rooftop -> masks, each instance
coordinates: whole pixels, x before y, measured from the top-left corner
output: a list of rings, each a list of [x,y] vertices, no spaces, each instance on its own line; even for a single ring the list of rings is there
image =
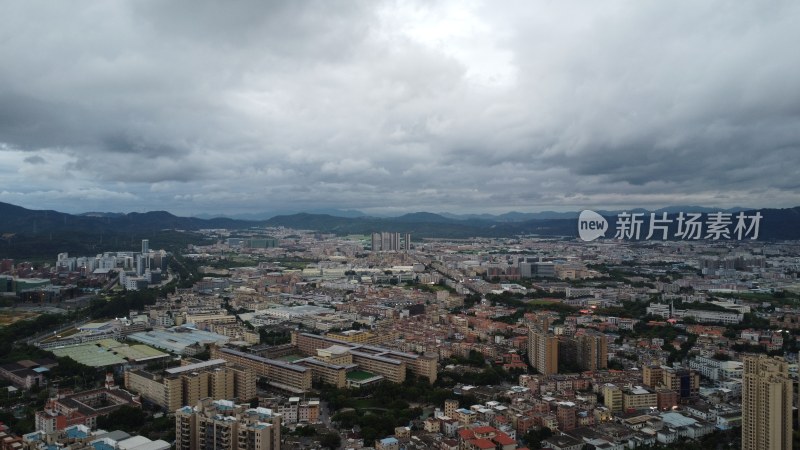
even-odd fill
[[[224,366],[227,362],[223,359],[214,359],[210,360],[178,367],[170,368],[165,370],[166,374],[175,375],[187,372],[191,372],[217,366]]]
[[[693,425],[698,422],[694,419],[685,416],[679,413],[671,412],[665,412],[661,416],[665,424],[672,427],[683,427]]]
[[[87,343],[70,346],[51,349],[54,354],[59,357],[68,357],[81,364],[92,367],[103,367],[126,363],[127,361],[115,353],[107,350],[96,343]]]
[[[230,341],[228,337],[219,334],[183,327],[175,327],[168,330],[156,330],[145,332],[132,333],[127,338],[175,353],[183,353],[187,346],[191,346],[196,344],[217,343],[221,344]]]
[[[374,377],[375,375],[369,372],[356,370],[357,371],[348,372],[346,376],[346,378],[358,381],[361,381]]]

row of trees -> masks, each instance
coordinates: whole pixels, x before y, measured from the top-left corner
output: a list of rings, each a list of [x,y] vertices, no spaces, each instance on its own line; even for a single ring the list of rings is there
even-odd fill
[[[341,438],[338,433],[327,431],[322,431],[315,427],[310,425],[305,426],[298,426],[292,431],[284,430],[284,435],[288,436],[311,437],[315,438],[319,443],[322,448],[331,449],[338,449],[341,444]]]
[[[444,388],[439,381],[434,385],[409,373],[404,383],[391,383],[387,382],[354,390],[340,389],[325,385],[320,387],[321,398],[327,402],[331,411],[339,411],[330,418],[342,429],[358,429],[367,446],[378,438],[393,434],[396,426],[408,426],[412,420],[418,419],[422,413],[422,407],[429,405],[441,406],[448,399],[458,399],[463,404],[476,404],[478,399],[471,395],[460,396],[453,393],[452,388]]]
[[[101,429],[110,430],[121,430],[133,434],[138,434],[146,436],[152,439],[162,439],[171,443],[175,438],[175,419],[166,415],[156,418],[151,413],[140,408],[124,405],[106,416],[97,417],[97,427]]]
[[[576,312],[578,308],[562,303],[536,300],[543,297],[539,291],[535,291],[524,295],[520,293],[512,293],[507,291],[500,294],[487,294],[486,299],[494,304],[502,305],[514,308],[517,308],[518,313],[530,312],[540,310],[549,310],[558,312],[562,314],[567,314]]]

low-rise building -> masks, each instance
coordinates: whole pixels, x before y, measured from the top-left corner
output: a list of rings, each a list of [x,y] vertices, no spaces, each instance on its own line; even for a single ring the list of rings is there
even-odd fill
[[[316,423],[319,421],[320,407],[320,400],[303,400],[299,397],[290,397],[286,402],[280,402],[270,398],[264,398],[259,401],[259,406],[267,408],[282,416],[283,423],[287,424],[302,423]]]
[[[312,388],[312,371],[309,367],[266,358],[224,347],[211,346],[211,354],[212,358],[220,358],[250,371],[259,377],[266,378],[267,382],[274,387],[295,393],[304,393]]]
[[[142,407],[139,397],[115,386],[113,382],[113,377],[109,374],[106,379],[106,387],[65,395],[60,395],[47,401],[44,409],[35,413],[35,423],[36,429],[47,433],[62,430],[73,425],[83,425],[91,429],[96,427],[97,417],[107,415],[125,405],[136,407]]]
[[[623,401],[623,409],[626,411],[630,411],[654,408],[657,408],[658,402],[657,393],[640,386],[636,386],[624,390],[622,395]]]
[[[45,382],[45,374],[49,369],[58,365],[57,361],[47,358],[35,360],[23,360],[12,363],[4,364],[0,367],[0,377],[6,379],[19,388],[25,389],[29,389],[35,386],[44,386]]]
[[[61,430],[47,433],[39,430],[23,435],[21,439],[22,447],[19,449],[32,450],[51,450],[55,448],[67,448],[73,450],[167,450],[171,447],[170,443],[160,439],[153,441],[141,435],[133,436],[120,430],[108,432],[101,430],[93,432],[90,428],[83,425],[74,425]]]

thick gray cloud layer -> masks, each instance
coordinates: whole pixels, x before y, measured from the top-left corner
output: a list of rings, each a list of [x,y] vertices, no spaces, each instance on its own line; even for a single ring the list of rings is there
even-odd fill
[[[339,207],[386,213],[422,210],[464,212],[659,206],[688,203],[715,206],[794,206],[800,204],[800,55],[794,47],[800,40],[800,2],[639,2],[410,2],[334,1],[284,2],[141,1],[99,2],[3,2],[0,27],[0,200],[35,208],[123,211],[165,209],[181,214]]]

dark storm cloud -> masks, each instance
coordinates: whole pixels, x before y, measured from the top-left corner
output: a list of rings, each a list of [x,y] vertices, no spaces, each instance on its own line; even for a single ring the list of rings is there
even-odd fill
[[[37,208],[56,196],[64,209],[167,209],[180,213],[223,212],[323,205],[386,212],[417,210],[523,210],[615,206],[656,206],[688,202],[712,205],[790,206],[797,203],[796,167],[800,166],[800,59],[791,44],[800,40],[800,6],[794,2],[605,2],[592,4],[564,2],[422,2],[416,3],[323,1],[274,2],[146,1],[78,3],[20,2],[4,5],[0,23],[0,180],[11,187],[35,174],[42,186],[22,192],[4,191],[0,198]]]
[[[182,0],[173,2],[149,1],[131,3],[133,13],[152,28],[155,33],[163,37],[181,42],[187,41],[192,46],[221,49],[237,53],[244,51],[255,55],[254,49],[262,48],[265,56],[284,59],[290,61],[311,60],[315,62],[340,59],[360,43],[374,17],[366,2],[322,1],[273,2],[253,0],[243,1],[234,6],[209,0]]]
[[[73,128],[74,124],[70,123],[70,117],[60,115],[71,105],[54,103],[45,99],[40,99],[33,95],[14,92],[0,92],[0,139],[5,142],[26,149],[44,146],[69,145],[79,144],[75,137]]]
[[[38,155],[33,155],[35,156],[31,156],[24,158],[23,162],[36,165],[37,164],[44,164],[46,160],[42,157]]]
[[[106,152],[134,154],[139,155],[145,158],[159,156],[176,157],[191,151],[187,148],[180,149],[170,145],[157,142],[147,142],[146,137],[140,136],[131,136],[123,134],[115,134],[102,138],[102,147]]]

